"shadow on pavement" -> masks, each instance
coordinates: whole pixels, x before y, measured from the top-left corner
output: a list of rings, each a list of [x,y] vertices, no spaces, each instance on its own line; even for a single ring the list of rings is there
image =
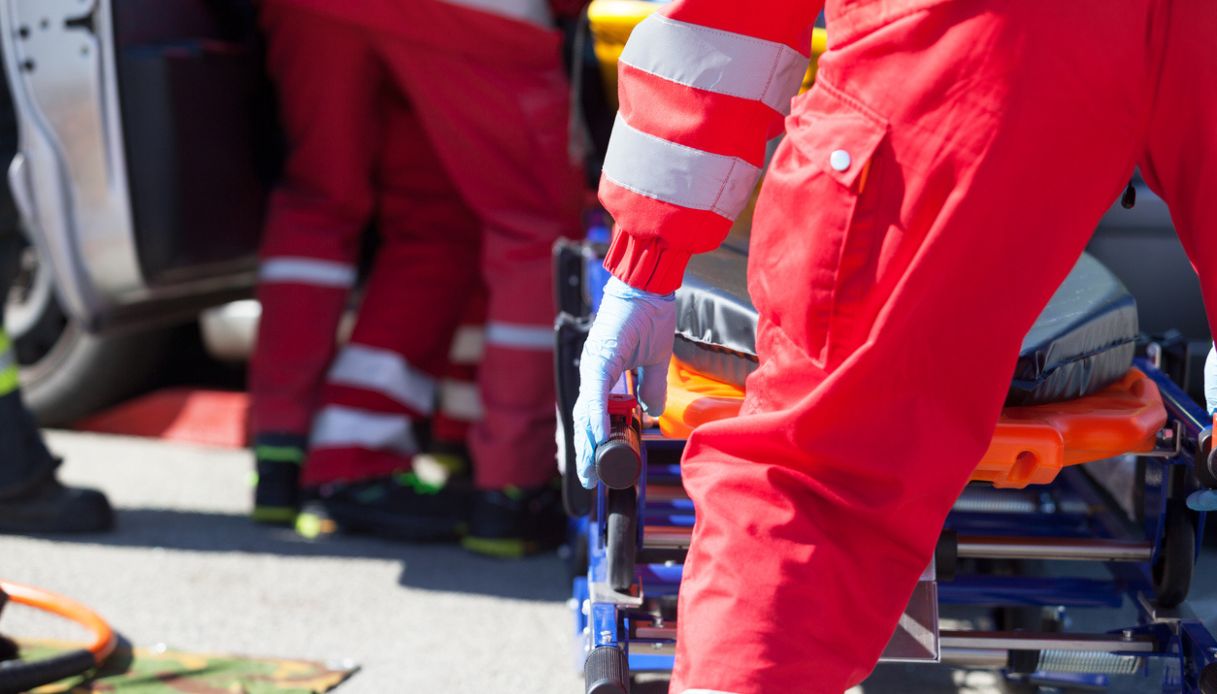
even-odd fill
[[[399,584],[405,587],[431,591],[471,593],[518,600],[559,601],[569,596],[569,579],[564,562],[552,553],[517,561],[497,560],[472,555],[453,543],[416,544],[392,542],[364,536],[342,535],[316,541],[306,540],[290,529],[258,526],[243,515],[166,509],[124,508],[118,510],[118,529],[109,533],[45,536],[57,543],[73,543],[117,547],[150,548],[202,552],[259,554],[298,557],[387,560],[402,562]]]

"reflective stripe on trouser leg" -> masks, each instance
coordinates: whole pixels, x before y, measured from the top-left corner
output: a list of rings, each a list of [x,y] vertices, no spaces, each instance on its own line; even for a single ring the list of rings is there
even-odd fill
[[[471,425],[482,417],[483,411],[477,381],[478,367],[484,351],[484,326],[480,323],[459,326],[449,353],[449,363],[440,387],[438,408],[432,420],[432,434],[435,441],[464,447],[468,438]],[[478,321],[484,321],[484,308],[479,307]]]
[[[309,455],[304,467],[302,483],[309,486],[340,481],[354,481],[391,474],[410,469],[412,458],[418,451],[414,430],[415,421],[407,415],[386,413],[337,405],[326,405],[318,413],[312,428]]]
[[[414,430],[415,423],[433,412],[437,393],[437,383],[433,377],[412,365],[402,356],[391,350],[352,342],[342,348],[327,377],[326,400],[314,423],[305,475],[307,484],[375,477],[409,469],[419,449]]]
[[[315,286],[348,289],[354,285],[357,277],[356,269],[353,265],[346,263],[312,258],[280,256],[265,258],[259,267],[258,280],[262,284],[277,283],[295,283]]]
[[[385,397],[421,416],[427,416],[433,411],[437,392],[436,382],[433,377],[409,364],[402,356],[390,350],[361,344],[351,343],[342,348],[327,377],[328,383],[376,393]]]
[[[683,483],[699,512],[680,592],[677,657],[671,689],[705,688],[753,694],[790,691],[839,694],[865,677],[886,645],[929,558],[951,506],[989,444],[1025,333],[1075,261],[1097,221],[1123,186],[1141,144],[1144,81],[1112,78],[1152,61],[1144,52],[1147,19],[1106,21],[1101,5],[1033,1],[982,14],[945,2],[837,48],[814,90],[798,100],[762,191],[752,230],[748,289],[761,317],[757,343],[762,365],[751,375],[742,415],[698,428],[689,440],[682,465]],[[1066,199],[1012,199],[1010,187],[1031,177],[1047,190],[1069,190]],[[941,98],[963,74],[988,97],[943,106]],[[1068,46],[1063,56],[1013,48],[1035,40]],[[1103,46],[1138,45],[1112,63]],[[850,153],[850,167],[832,168],[832,152]],[[1081,41],[1066,28],[1081,23],[1091,29]],[[975,49],[980,41],[1010,50]],[[885,421],[883,435],[875,436],[874,421]],[[1097,108],[1111,119],[1084,117]],[[1050,111],[1027,106],[1054,103]]]

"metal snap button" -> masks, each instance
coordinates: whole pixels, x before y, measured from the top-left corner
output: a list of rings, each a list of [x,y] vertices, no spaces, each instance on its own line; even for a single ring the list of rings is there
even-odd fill
[[[833,151],[830,155],[830,166],[835,170],[839,172],[844,172],[851,166],[852,160],[850,155],[846,150],[839,149]]]

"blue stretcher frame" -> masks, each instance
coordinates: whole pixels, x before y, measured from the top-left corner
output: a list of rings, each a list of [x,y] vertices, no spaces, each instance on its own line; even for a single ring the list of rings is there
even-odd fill
[[[1138,508],[1131,515],[1119,506],[1084,465],[1066,468],[1052,484],[999,493],[1026,501],[1030,512],[995,512],[976,505],[951,511],[944,530],[959,534],[1147,542],[1153,549],[1147,561],[1103,561],[1109,577],[1010,576],[970,573],[938,578],[929,572],[938,605],[1055,608],[1060,615],[1072,608],[1120,609],[1129,604],[1137,611],[1135,624],[1114,624],[1107,634],[1129,643],[1127,651],[1108,638],[1103,652],[1071,651],[1098,662],[1095,672],[1027,669],[1011,674],[1042,685],[1104,687],[1113,673],[1146,675],[1151,659],[1164,663],[1161,692],[1172,694],[1217,694],[1217,638],[1187,610],[1155,607],[1154,565],[1165,560],[1168,519],[1184,513],[1194,532],[1188,557],[1193,563],[1198,555],[1207,514],[1186,509],[1186,497],[1202,488],[1197,468],[1208,456],[1203,444],[1211,433],[1209,417],[1155,362],[1139,357],[1134,364],[1158,385],[1168,416],[1168,426],[1177,450],[1135,459]],[[684,443],[651,434],[644,436],[642,452],[643,471],[637,486],[637,538],[639,557],[633,589],[628,595],[607,587],[606,507],[608,490],[600,486],[595,492],[592,514],[571,519],[572,537],[587,548],[587,571],[573,580],[571,601],[578,666],[596,649],[621,649],[630,674],[671,670],[675,642],[655,619],[654,603],[676,598],[681,574],[680,560],[650,561],[642,540],[647,527],[692,528],[694,517],[692,502],[682,497],[648,501],[647,487],[679,485],[680,467],[672,462]],[[1079,669],[1077,658],[1053,661],[1042,649],[1039,662],[1065,662],[1067,668]],[[942,654],[936,638],[932,656],[913,660],[939,661]],[[596,262],[588,261],[588,274],[604,272]],[[664,453],[651,463],[657,446]]]

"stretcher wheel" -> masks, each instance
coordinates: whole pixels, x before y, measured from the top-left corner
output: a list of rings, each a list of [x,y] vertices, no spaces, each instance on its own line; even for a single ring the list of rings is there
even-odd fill
[[[628,591],[634,582],[637,544],[637,495],[634,487],[622,490],[612,490],[608,492],[607,507],[606,553],[608,578],[612,589],[623,592]]]
[[[1200,694],[1217,694],[1217,663],[1210,663],[1202,669],[1198,682]]]
[[[585,685],[587,694],[629,694],[629,684],[628,661],[625,652],[620,647],[603,646],[592,649],[585,661]]]
[[[1196,547],[1196,531],[1189,513],[1181,504],[1171,502],[1167,507],[1167,519],[1161,546],[1152,568],[1153,585],[1156,597],[1154,603],[1163,608],[1172,608],[1180,604],[1186,598],[1189,591],[1194,567]]]

